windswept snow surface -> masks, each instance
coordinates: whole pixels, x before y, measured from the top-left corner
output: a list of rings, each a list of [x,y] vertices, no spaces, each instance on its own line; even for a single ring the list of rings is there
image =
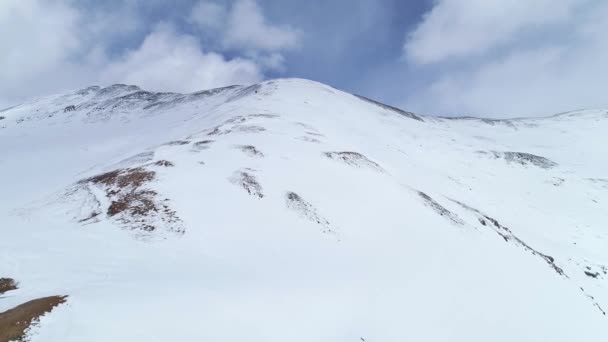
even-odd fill
[[[35,298],[67,294],[67,302],[42,318],[29,333],[30,341],[383,341],[608,341],[608,190],[608,112],[600,110],[573,112],[546,118],[503,120],[420,117],[307,80],[285,79],[244,87],[237,86],[192,94],[150,93],[133,86],[91,87],[76,92],[34,100],[1,112],[0,135],[0,276],[17,279],[20,288],[0,296],[0,312]]]

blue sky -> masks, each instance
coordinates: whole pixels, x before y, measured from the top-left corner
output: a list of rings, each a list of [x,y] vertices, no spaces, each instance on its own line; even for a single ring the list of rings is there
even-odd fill
[[[608,76],[608,45],[604,32],[608,32],[608,3],[594,0],[532,0],[521,2],[502,0],[322,0],[302,1],[278,0],[192,0],[176,1],[144,0],[2,0],[0,4],[0,44],[8,49],[0,57],[0,106],[13,105],[28,98],[96,84],[131,83],[150,90],[186,92],[238,83],[245,84],[278,77],[299,77],[311,79],[421,113],[441,115],[471,115],[493,117],[536,116],[581,108],[608,107],[608,96],[604,96],[604,83]]]

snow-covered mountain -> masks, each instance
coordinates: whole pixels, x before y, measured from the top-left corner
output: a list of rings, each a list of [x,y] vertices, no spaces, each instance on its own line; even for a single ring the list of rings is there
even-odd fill
[[[26,332],[32,341],[606,341],[608,330],[608,110],[591,110],[566,113],[545,118],[500,120],[419,116],[309,80],[286,79],[186,94],[146,92],[135,86],[92,87],[70,93],[38,99],[0,112],[0,277],[15,279],[17,289],[0,294],[0,313],[37,298],[68,296]]]

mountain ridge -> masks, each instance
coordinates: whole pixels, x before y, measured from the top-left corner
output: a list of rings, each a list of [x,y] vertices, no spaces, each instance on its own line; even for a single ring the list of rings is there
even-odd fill
[[[53,310],[30,332],[31,341],[182,340],[348,341],[455,340],[594,340],[608,335],[605,312],[608,305],[608,233],[603,222],[608,222],[608,166],[604,134],[608,120],[587,120],[587,116],[515,121],[454,120],[408,114],[313,81],[288,79],[186,94],[145,92],[132,87],[89,88],[12,108],[0,128],[0,216],[5,223],[0,229],[0,276],[17,280],[19,287],[0,300],[0,312],[37,298],[66,294],[66,302]],[[603,112],[587,112],[592,119]]]
[[[104,94],[119,91],[123,91],[120,97],[124,99],[129,99],[129,97],[140,97],[150,101],[149,97],[158,98],[175,96],[175,100],[184,100],[188,98],[194,98],[198,97],[238,88],[259,87],[267,83],[295,82],[315,84],[331,88],[339,92],[339,90],[330,86],[312,80],[300,78],[278,78],[247,86],[243,85],[232,85],[195,91],[187,93],[171,92],[160,92],[144,90],[137,85],[115,84],[104,87],[96,85],[37,98],[6,108],[0,109],[0,113],[8,112],[21,106],[54,98],[59,98],[71,95],[85,95],[93,91],[99,91]],[[422,115],[413,113],[394,106],[389,105],[365,96],[352,93],[351,95],[358,97],[364,101],[376,104],[401,113],[406,113],[406,116],[425,117],[452,120],[480,120],[486,122],[504,122],[526,120],[536,120],[563,117],[574,117],[586,114],[604,114],[608,114],[608,110],[602,109],[579,109],[542,116],[502,118],[501,119],[489,117],[463,116]]]

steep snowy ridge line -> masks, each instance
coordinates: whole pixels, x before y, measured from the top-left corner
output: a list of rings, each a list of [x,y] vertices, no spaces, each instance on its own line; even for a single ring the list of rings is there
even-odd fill
[[[567,113],[545,118],[519,119],[436,118],[418,115],[312,81],[284,79],[184,94],[147,92],[135,86],[92,87],[31,101],[3,111],[0,125],[0,228],[0,277],[19,283],[0,297],[0,313],[41,298],[68,295],[26,332],[30,341],[212,340],[217,341],[522,341],[526,340],[597,341],[608,338],[608,229],[608,170],[607,111],[599,110]]]

